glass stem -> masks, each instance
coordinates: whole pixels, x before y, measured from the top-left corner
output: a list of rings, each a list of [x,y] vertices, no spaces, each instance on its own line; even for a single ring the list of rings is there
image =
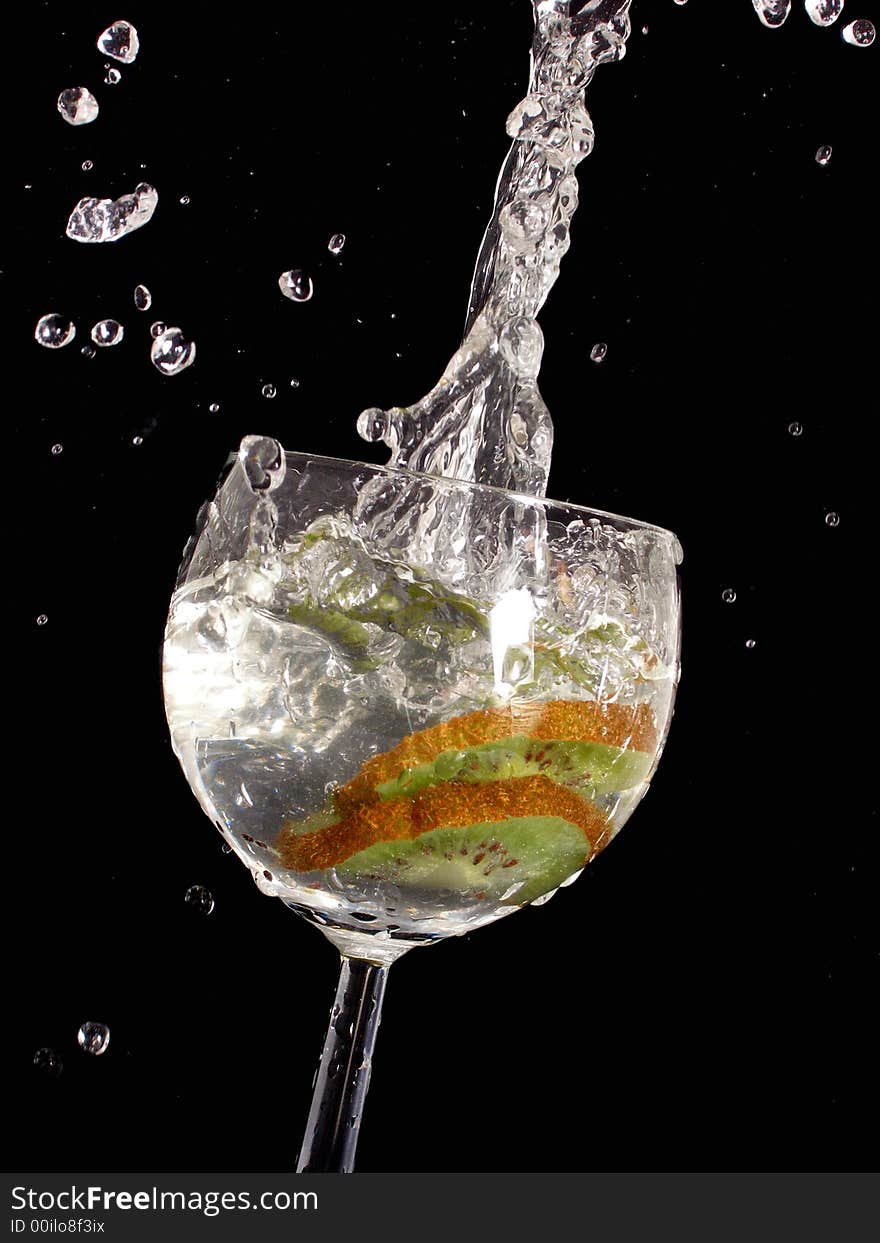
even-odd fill
[[[352,1172],[363,1106],[369,1084],[373,1051],[380,1020],[388,967],[363,959],[342,956],[339,982],[320,1063],[315,1081],[311,1107],[296,1172]]]

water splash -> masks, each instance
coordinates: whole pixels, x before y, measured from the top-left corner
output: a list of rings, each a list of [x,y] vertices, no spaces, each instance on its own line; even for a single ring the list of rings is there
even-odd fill
[[[630,29],[630,0],[533,0],[535,27],[528,92],[509,115],[506,129],[513,143],[499,175],[493,212],[477,259],[463,341],[437,385],[413,407],[364,412],[357,423],[364,439],[381,440],[391,449],[391,465],[508,488],[538,496],[545,495],[553,437],[552,422],[536,383],[542,343],[536,317],[556,279],[569,243],[569,226],[579,198],[574,169],[593,149],[593,127],[582,98],[597,65],[622,59]]]
[[[66,227],[66,236],[81,243],[98,243],[114,241],[142,227],[151,219],[158,202],[158,192],[147,183],[139,183],[132,194],[124,195],[117,200],[85,197],[80,200],[71,214]]]

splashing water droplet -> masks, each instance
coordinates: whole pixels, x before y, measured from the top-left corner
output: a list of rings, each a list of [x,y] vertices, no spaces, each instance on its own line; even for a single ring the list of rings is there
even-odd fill
[[[867,19],[857,19],[842,29],[842,39],[850,45],[860,47],[869,47],[875,42],[876,32],[873,22]]]
[[[54,349],[60,348],[68,344],[74,339],[76,332],[73,322],[65,316],[59,314],[52,313],[42,316],[35,327],[34,338],[41,346]]]
[[[192,909],[198,913],[204,915],[210,914],[214,908],[214,897],[206,887],[199,885],[193,885],[188,888],[185,895],[185,903]]]
[[[94,358],[97,355],[94,346],[86,344],[81,347],[81,353],[85,358],[90,359]]]
[[[358,434],[362,439],[368,442],[377,442],[383,439],[389,427],[389,417],[386,411],[379,408],[368,408],[359,415],[356,426]]]
[[[63,1069],[63,1062],[60,1056],[53,1050],[49,1048],[41,1048],[34,1053],[33,1065],[38,1069],[54,1078],[59,1077]]]
[[[105,319],[95,324],[91,331],[91,340],[100,347],[108,347],[117,345],[124,339],[124,326],[114,319]]]
[[[157,338],[166,331],[166,324],[162,321],[155,321],[151,326],[150,333],[153,338]]]
[[[98,36],[96,46],[101,53],[125,64],[130,64],[134,62],[139,52],[139,40],[136,28],[128,22],[120,20],[113,23]]]
[[[112,85],[118,84],[121,80],[122,76],[119,70],[113,67],[108,68],[104,78],[105,84]]]
[[[180,204],[185,206],[190,204],[191,200],[189,195],[185,194],[179,198]]]
[[[106,1024],[95,1022],[85,1022],[80,1026],[77,1036],[79,1047],[84,1051],[94,1056],[100,1056],[107,1051],[110,1041],[110,1031]]]
[[[56,456],[60,455],[63,451],[63,446],[60,442],[52,445],[50,451],[52,455]]]
[[[134,291],[134,303],[138,311],[145,311],[150,308],[152,301],[152,296],[149,289],[144,284],[138,284]]]
[[[36,623],[38,626],[42,626],[46,625],[49,620],[47,614],[41,614],[36,617]]]
[[[132,445],[137,448],[143,444],[143,437],[140,435],[135,435],[132,439]]]
[[[844,8],[844,0],[805,0],[804,6],[807,14],[816,26],[828,26],[837,21]]]
[[[255,494],[275,490],[283,481],[286,470],[286,461],[282,447],[274,438],[256,435],[250,435],[243,438],[239,448],[239,460],[250,488]]]
[[[214,414],[220,412],[220,405],[216,402],[212,402],[208,408],[210,413]]]
[[[85,197],[80,200],[70,215],[66,228],[66,236],[81,243],[101,243],[117,240],[143,226],[151,219],[158,203],[158,195],[155,188],[146,183],[139,183],[132,194],[124,195],[117,200]]]
[[[82,162],[81,167],[82,171],[87,172],[92,170],[94,166],[93,163],[90,159],[87,159]]]
[[[590,359],[596,363],[601,363],[607,355],[608,347],[606,343],[597,343],[592,348],[590,352]]]
[[[341,233],[336,233],[329,238],[328,249],[332,254],[337,255],[343,250],[346,239],[345,235]]]
[[[822,145],[817,150],[815,156],[815,160],[817,164],[824,166],[828,164],[832,155],[832,147],[829,145]]]
[[[299,388],[301,383],[299,379],[295,377],[291,378],[289,383],[291,388],[295,389]]]
[[[802,435],[803,431],[803,425],[797,421],[792,421],[788,426],[788,433],[794,437],[798,437]]]
[[[97,100],[87,88],[83,87],[64,89],[59,95],[57,101],[57,108],[62,117],[72,126],[79,126],[90,123],[98,116],[99,108]]]
[[[792,0],[753,0],[753,6],[762,24],[771,29],[780,27],[786,20],[789,15]]]
[[[279,287],[283,295],[292,301],[303,302],[310,300],[313,295],[314,289],[312,280],[305,272],[299,269],[293,269],[282,273],[278,280]]]
[[[731,588],[727,588],[722,591],[721,596],[722,600],[726,603],[732,603],[736,601],[737,595],[735,590]]]
[[[840,517],[838,513],[834,511],[831,511],[825,514],[825,522],[829,527],[834,528],[840,524]]]
[[[261,387],[261,393],[264,398],[271,399],[276,396],[276,388],[274,384],[266,383]]]
[[[747,649],[753,649],[756,645],[756,641],[753,639],[746,639],[745,645]]]
[[[154,365],[163,375],[172,376],[178,374],[192,364],[196,356],[196,342],[187,340],[179,327],[167,327],[156,336],[150,349],[150,358]]]

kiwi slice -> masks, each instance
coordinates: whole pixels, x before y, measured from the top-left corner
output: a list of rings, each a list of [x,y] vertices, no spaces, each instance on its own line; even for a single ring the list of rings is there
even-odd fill
[[[517,887],[508,900],[520,906],[555,888],[585,865],[592,846],[581,828],[559,816],[526,816],[429,831],[412,840],[381,842],[355,854],[337,866],[337,876],[346,881],[377,879],[408,887],[471,894],[475,900],[500,900],[513,886]]]
[[[539,774],[564,783],[573,783],[594,793],[605,793],[631,788],[645,780],[653,758],[646,753],[600,743],[558,740],[542,741],[522,735],[465,748],[444,750],[434,760],[405,769],[395,778],[380,783],[375,787],[378,798],[383,801],[413,796],[426,787],[450,780],[476,783]]]

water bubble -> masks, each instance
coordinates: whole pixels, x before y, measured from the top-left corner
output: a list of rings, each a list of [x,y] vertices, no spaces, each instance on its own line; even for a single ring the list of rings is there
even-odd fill
[[[828,164],[832,155],[832,147],[829,145],[822,145],[817,150],[815,156],[815,160],[817,164],[824,166]]]
[[[57,101],[57,108],[62,117],[71,125],[78,126],[90,123],[98,116],[99,106],[97,100],[87,88],[83,87],[64,89],[59,95]]]
[[[114,319],[106,319],[96,323],[91,330],[91,340],[100,347],[110,347],[118,344],[124,339],[124,326]]]
[[[66,236],[81,243],[101,243],[117,240],[143,226],[151,219],[158,202],[158,193],[149,183],[139,183],[132,193],[115,200],[109,198],[101,199],[89,196],[81,198],[71,213],[66,228]]]
[[[50,1048],[42,1048],[36,1051],[33,1060],[33,1065],[38,1069],[55,1078],[59,1077],[63,1069],[63,1063],[61,1058],[55,1051]]]
[[[84,1051],[94,1056],[99,1056],[106,1052],[110,1042],[110,1031],[106,1024],[95,1022],[85,1022],[80,1026],[77,1036],[79,1047]]]
[[[825,521],[826,525],[832,528],[836,528],[840,523],[840,517],[838,513],[834,511],[831,511],[825,514]]]
[[[865,19],[857,19],[842,29],[842,39],[851,45],[861,47],[871,46],[875,40],[875,28],[872,21]]]
[[[60,442],[52,445],[50,450],[51,454],[56,456],[60,455],[63,451],[63,446]]]
[[[41,614],[36,617],[36,624],[39,626],[44,626],[49,620],[47,614]]]
[[[139,52],[139,40],[137,30],[129,22],[120,20],[113,23],[98,36],[96,47],[101,53],[125,64],[133,63]]]
[[[121,80],[122,75],[119,70],[111,66],[107,71],[104,78],[105,84],[112,85],[118,84]]]
[[[298,302],[308,301],[313,295],[313,283],[310,277],[303,271],[299,269],[293,269],[282,273],[278,280],[279,287],[283,295],[289,299]]]
[[[86,344],[82,346],[80,353],[86,358],[91,359],[95,357],[96,353],[94,346]]]
[[[181,205],[189,205],[191,200],[189,195],[185,194],[180,197],[179,201]]]
[[[832,24],[838,19],[844,8],[844,0],[805,0],[804,8],[812,22],[818,26],[828,26]]]
[[[261,387],[261,393],[264,398],[271,399],[276,396],[276,388],[274,384],[266,383]]]
[[[133,298],[137,310],[141,311],[145,311],[150,308],[152,301],[152,296],[150,291],[144,284],[140,284],[135,287]]]
[[[727,588],[722,591],[721,596],[722,600],[726,603],[732,603],[736,601],[737,595],[735,590],[731,588]]]
[[[792,421],[788,426],[788,433],[794,437],[798,437],[802,435],[803,431],[803,425],[797,421]]]
[[[216,402],[212,402],[208,408],[210,413],[214,414],[220,412],[220,405]]]
[[[132,445],[137,448],[143,444],[143,437],[140,435],[135,435],[132,439]]]
[[[382,440],[388,429],[390,420],[387,412],[379,408],[368,408],[359,415],[356,426],[357,432],[362,439],[369,442],[376,442]]]
[[[603,343],[596,343],[592,348],[590,352],[590,359],[595,362],[598,363],[602,362],[606,357],[608,349],[607,343],[601,342]]]
[[[754,649],[756,645],[756,640],[752,639],[748,639],[744,642],[747,649]]]
[[[156,336],[151,347],[150,356],[155,367],[164,375],[170,376],[178,374],[194,362],[196,354],[196,343],[185,338],[179,327],[167,327]]]
[[[346,238],[343,233],[336,233],[329,238],[328,249],[332,254],[337,255],[343,250],[345,244]]]
[[[34,334],[34,339],[43,346],[49,348],[60,348],[70,343],[75,338],[75,327],[72,321],[65,316],[59,314],[51,313],[41,317],[36,326]]]
[[[187,889],[184,900],[189,907],[200,914],[207,915],[214,910],[214,897],[206,887],[199,885],[193,885]]]
[[[256,435],[250,435],[243,438],[240,444],[238,456],[250,488],[256,493],[272,491],[282,483],[286,470],[286,461],[282,447],[274,438]]]
[[[791,0],[753,0],[753,6],[762,24],[771,29],[780,27],[786,20],[789,14],[791,6]]]
[[[157,338],[166,331],[166,324],[162,321],[155,321],[150,328],[150,333],[153,338]]]
[[[87,159],[82,162],[81,167],[82,171],[87,172],[92,170],[94,166],[92,161],[89,159]]]

